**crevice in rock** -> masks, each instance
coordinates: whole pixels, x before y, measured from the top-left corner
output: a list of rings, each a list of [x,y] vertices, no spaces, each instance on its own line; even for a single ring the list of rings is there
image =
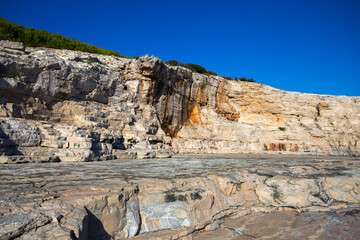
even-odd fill
[[[87,228],[88,232],[87,235],[89,240],[109,240],[112,238],[111,237],[107,231],[105,229],[103,224],[99,218],[98,218],[90,211],[85,207],[86,212],[88,216],[88,220],[87,221],[88,225]]]

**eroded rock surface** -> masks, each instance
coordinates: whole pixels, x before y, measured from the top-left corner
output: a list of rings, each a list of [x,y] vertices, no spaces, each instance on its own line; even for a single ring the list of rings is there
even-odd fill
[[[184,68],[167,66],[158,58],[144,57],[136,60],[71,51],[40,48],[25,48],[24,44],[5,41],[0,41],[0,154],[2,163],[69,161],[88,161],[116,159],[126,157],[137,158],[166,157],[178,153],[269,153],[277,152],[346,155],[359,155],[360,151],[360,101],[359,97],[331,96],[296,93],[283,91],[260,84],[225,80],[221,77],[198,74]]]
[[[193,239],[198,240],[217,239],[221,240],[225,239],[238,240],[265,239],[317,239],[322,240],[339,239],[357,239],[360,234],[360,208],[352,208],[326,212],[309,212],[301,213],[290,211],[286,211],[267,213],[256,213],[241,217],[230,218],[221,223],[219,228],[213,231],[204,232],[200,232],[195,235]]]
[[[305,239],[309,236],[327,236],[333,232],[345,235],[345,229],[352,237],[358,234],[360,198],[360,158],[349,157],[301,156],[279,155],[243,155],[213,156],[192,155],[161,159],[116,160],[103,162],[74,163],[66,162],[42,164],[0,165],[0,239],[124,239],[128,238],[145,239],[202,239],[206,236],[238,237],[234,239],[251,239],[255,237],[281,236]],[[265,219],[278,219],[279,224],[270,226],[268,221],[261,222]],[[260,222],[268,231],[261,231],[256,226]]]
[[[172,155],[171,138],[165,135],[153,106],[145,103],[138,91],[139,87],[132,80],[140,81],[144,78],[135,71],[137,62],[126,59],[87,54],[77,52],[48,49],[37,49],[27,48],[26,53],[22,44],[5,41],[0,41],[0,163],[12,163],[66,161],[89,161],[131,158],[168,157]],[[124,78],[129,79],[125,83]]]

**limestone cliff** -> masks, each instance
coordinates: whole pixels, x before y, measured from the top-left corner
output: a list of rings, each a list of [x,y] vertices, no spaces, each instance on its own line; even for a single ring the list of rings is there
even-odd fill
[[[157,58],[142,57],[138,60],[63,50],[39,48],[26,48],[21,44],[1,40],[0,47],[0,149],[0,162],[83,161],[142,157],[167,157],[174,153],[227,153],[292,152],[322,154],[360,155],[360,97],[354,97],[314,95],[282,91],[268,86],[255,83],[229,81],[219,77],[201,75],[181,67],[169,67]]]

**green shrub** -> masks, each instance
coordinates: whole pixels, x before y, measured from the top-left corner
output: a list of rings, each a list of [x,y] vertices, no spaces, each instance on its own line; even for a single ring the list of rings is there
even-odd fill
[[[234,80],[239,81],[254,82],[255,82],[255,80],[251,78],[242,77],[238,78],[239,77],[234,77]]]
[[[175,60],[170,60],[165,63],[171,66],[178,66],[178,62]]]
[[[255,80],[251,78],[241,77],[239,78],[235,78],[235,80],[242,81],[251,82],[255,82]]]
[[[218,76],[218,74],[216,72],[212,71],[208,71],[207,73],[211,75]]]
[[[199,65],[190,63],[186,63],[184,67],[189,69],[194,72],[200,73],[204,74],[202,73],[207,73],[206,69],[203,67]]]
[[[230,80],[235,80],[231,77],[227,76],[221,76],[225,79]]]
[[[26,46],[35,47],[43,47],[59,49],[67,49],[72,50],[92,53],[106,55],[111,55],[121,57],[130,58],[132,57],[125,56],[111,50],[102,49],[90,44],[83,43],[73,38],[73,39],[63,36],[58,33],[54,34],[49,32],[45,30],[37,30],[32,27],[26,29],[24,26],[20,25],[10,22],[5,19],[0,17],[0,40],[7,40],[19,42],[23,42]]]
[[[184,67],[186,65],[184,63],[176,61],[177,60],[170,60],[164,63],[171,66],[180,66]]]
[[[184,63],[176,61],[177,60],[170,60],[164,63],[171,66],[181,66],[186,68],[192,71],[193,72],[204,74],[208,76],[213,75],[217,76],[217,73],[212,71],[208,71],[203,67],[197,64],[189,63],[184,64]]]
[[[286,128],[284,127],[278,127],[279,130],[283,132],[287,131],[286,130]]]

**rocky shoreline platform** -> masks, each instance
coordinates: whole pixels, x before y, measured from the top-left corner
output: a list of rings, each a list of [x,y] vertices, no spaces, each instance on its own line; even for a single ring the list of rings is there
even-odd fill
[[[0,181],[1,185],[0,204],[0,239],[192,239],[196,240],[205,239],[358,239],[360,228],[360,158],[354,157],[306,156],[282,155],[182,155],[171,158],[157,159],[114,160],[106,162],[27,164],[0,165]]]

